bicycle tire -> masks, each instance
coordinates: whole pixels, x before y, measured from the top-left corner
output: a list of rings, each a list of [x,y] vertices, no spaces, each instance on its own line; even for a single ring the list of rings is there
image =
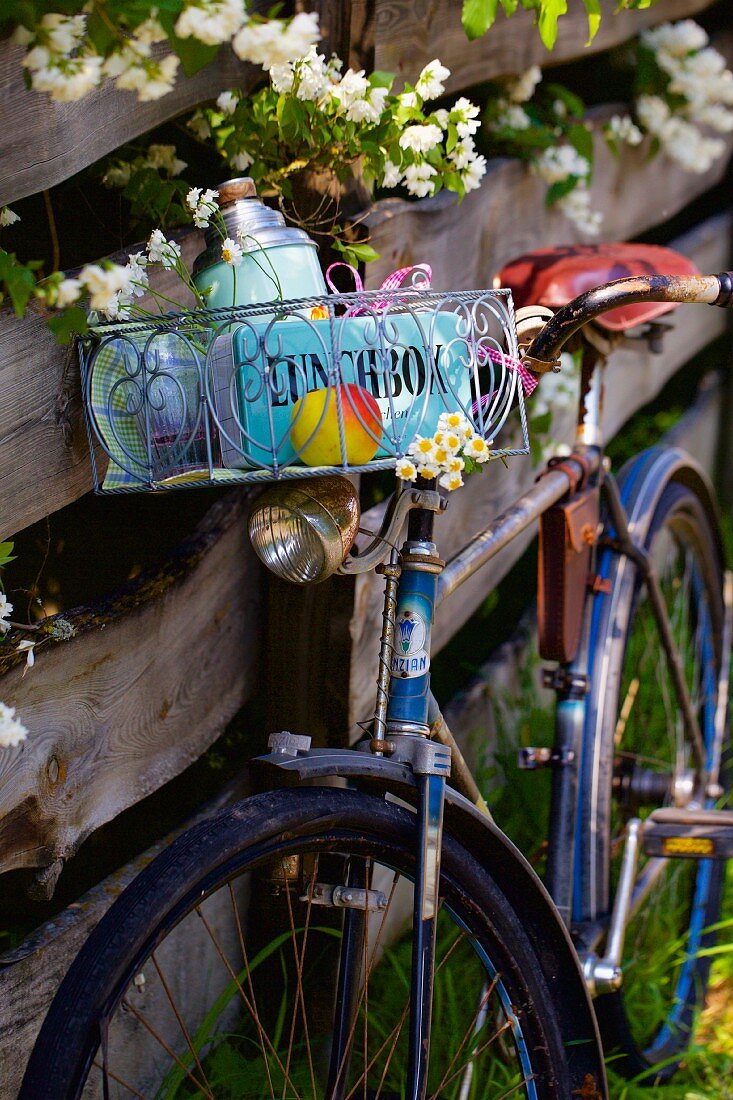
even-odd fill
[[[590,627],[590,690],[582,751],[580,810],[576,853],[577,921],[596,921],[609,916],[625,821],[636,812],[641,817],[670,799],[659,794],[639,798],[641,772],[680,777],[683,763],[679,749],[679,722],[671,740],[671,707],[665,715],[665,732],[658,729],[659,702],[667,709],[670,687],[660,637],[650,628],[651,614],[639,568],[628,558],[607,550],[601,556],[597,572],[610,582],[610,594],[595,600]],[[700,954],[716,937],[708,930],[720,917],[724,864],[712,861],[668,860],[644,906],[629,924],[624,953],[624,983],[620,990],[597,997],[595,1007],[604,1044],[615,1070],[650,1086],[670,1080],[691,1040],[695,1016],[705,997],[711,959]],[[666,563],[679,555],[685,570],[663,576],[663,589],[676,639],[685,660],[685,671],[708,754],[712,745],[722,626],[722,565],[714,530],[703,502],[693,490],[673,481],[662,490],[650,521],[645,546],[652,558]],[[640,876],[648,864],[642,859]]]
[[[259,895],[263,868],[300,868],[298,894],[303,890],[303,870],[313,864],[303,900],[309,899],[301,928],[292,915],[293,891],[286,880],[277,903],[291,909],[290,930],[296,959],[301,933],[303,954],[320,938],[329,939],[310,911],[317,880],[324,867],[372,860],[410,881],[416,832],[413,812],[373,795],[335,788],[285,789],[255,796],[190,829],[145,869],[108,911],[70,968],[48,1012],[27,1067],[18,1100],[64,1100],[91,1095],[100,1060],[108,1076],[109,1096],[116,1096],[120,1076],[107,1059],[117,1052],[115,1026],[129,1060],[128,1030],[159,1003],[162,1011],[155,1024],[165,1038],[161,987],[172,1004],[168,987],[177,975],[159,970],[168,944],[175,959],[183,958],[179,931],[208,905],[228,891],[235,912],[244,882],[251,907]],[[430,1065],[430,1095],[455,1096],[471,1063],[472,1097],[498,1098],[510,1092],[537,1100],[567,1100],[571,1089],[560,1029],[538,957],[513,910],[486,870],[452,836],[444,836],[441,876],[441,913],[449,920],[447,948],[437,961],[435,1006]],[[313,983],[302,957],[293,1002],[286,1002],[287,990],[268,1017],[255,997],[271,992],[271,978],[256,971],[268,961],[277,980],[280,948],[267,945],[268,959],[240,953],[230,970],[251,993],[252,1021],[260,1050],[251,1047],[251,1033],[240,1044],[245,1063],[252,1049],[255,1084],[215,1092],[206,1068],[225,1043],[234,1044],[228,1029],[246,1026],[227,1017],[225,1041],[204,1027],[212,1011],[197,1008],[186,1032],[178,1028],[174,1059],[166,1052],[167,1070],[153,1093],[142,1068],[123,1096],[299,1096],[292,1060],[295,1031],[305,1034],[307,1051],[300,1051],[311,1083],[306,1094],[320,1097],[325,1054],[315,1030],[324,970]],[[363,967],[369,981],[360,983],[351,1032],[347,1032],[348,1074],[368,1069],[355,1083],[359,1096],[403,1096],[402,1068],[394,1063],[401,1040],[399,1031],[386,1063],[371,1063],[372,1047],[361,1053],[362,1031],[394,1036],[393,1019],[379,1021],[379,1005],[391,994],[399,966],[385,973],[386,960],[374,967],[372,957]],[[289,1049],[272,1053],[270,1036],[286,1035],[290,1018]],[[189,1067],[182,1085],[208,1086],[192,1093],[181,1087],[181,1061]],[[235,950],[245,950],[238,917]],[[394,967],[391,954],[377,933],[379,949]],[[210,992],[217,1006],[223,997],[216,983]],[[448,976],[462,995],[451,1000]],[[104,1032],[109,1036],[107,1056],[99,1038]],[[330,933],[330,942],[339,943],[338,928]],[[350,1095],[347,1087],[328,1095]],[[304,1001],[313,992],[315,1008]],[[368,989],[368,1012],[361,1009]]]

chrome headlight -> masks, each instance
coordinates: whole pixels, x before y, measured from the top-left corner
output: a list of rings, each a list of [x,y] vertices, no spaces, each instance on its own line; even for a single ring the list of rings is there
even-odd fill
[[[360,512],[357,495],[353,486],[345,477],[335,475],[287,482],[268,489],[257,500],[249,518],[249,533],[253,548],[265,565],[279,577],[295,583],[303,584],[323,581],[337,570],[350,550],[359,526]]]

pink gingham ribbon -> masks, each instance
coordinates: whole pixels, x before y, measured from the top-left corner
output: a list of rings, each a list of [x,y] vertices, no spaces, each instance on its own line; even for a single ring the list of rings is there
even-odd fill
[[[432,268],[426,264],[416,264],[398,269],[387,276],[378,289],[378,293],[383,291],[391,294],[402,287],[407,278],[417,272],[422,272],[424,277],[421,284],[423,289],[429,289],[432,278]],[[348,268],[353,278],[356,293],[364,293],[363,281],[357,269],[344,262],[335,262],[329,266],[326,272],[326,280],[332,292],[339,293],[331,278],[331,272],[336,268],[341,267]],[[377,311],[383,311],[390,304],[404,299],[393,296],[389,298],[377,299],[372,303],[371,308]],[[358,306],[352,306],[347,312],[346,316],[358,316],[366,314],[369,310]],[[405,289],[418,289],[414,287]]]
[[[478,348],[477,356],[480,362],[488,359],[497,364],[505,366],[517,372],[523,387],[526,396],[530,396],[538,384],[538,380],[520,360],[489,347],[482,346]]]

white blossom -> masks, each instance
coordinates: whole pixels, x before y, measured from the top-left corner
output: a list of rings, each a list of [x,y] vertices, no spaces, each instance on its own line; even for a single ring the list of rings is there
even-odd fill
[[[147,245],[148,257],[151,262],[160,262],[165,269],[171,269],[176,267],[181,255],[180,245],[171,240],[167,240],[159,228],[152,232]]]
[[[175,31],[179,38],[194,37],[208,45],[217,45],[230,41],[239,30],[246,18],[245,6],[243,0],[194,0],[182,10],[175,24]]]
[[[688,19],[673,23],[664,23],[654,28],[648,29],[642,32],[641,39],[644,44],[656,52],[662,50],[675,57],[682,57],[694,50],[699,50],[708,44],[708,37],[704,29],[692,20]]]
[[[385,163],[381,185],[385,188],[393,188],[399,185],[402,179],[402,170],[388,159]]]
[[[273,64],[268,71],[273,88],[280,94],[286,93],[292,90],[295,78],[294,68],[290,62]]]
[[[347,120],[357,123],[378,123],[384,110],[387,89],[380,87],[370,87],[367,96],[362,99],[355,99],[348,107],[346,113]]]
[[[668,105],[660,96],[642,95],[636,99],[636,110],[638,117],[645,129],[654,134],[658,134],[671,115]]]
[[[591,196],[589,191],[583,184],[579,184],[557,202],[557,207],[580,231],[589,236],[595,236],[599,233],[603,218],[602,212],[591,210],[590,205]]]
[[[332,67],[326,63],[325,55],[319,54],[315,46],[311,46],[305,56],[290,66],[298,76],[297,98],[306,101],[317,101],[330,89],[332,82]],[[274,84],[271,69],[270,74]],[[282,69],[278,65],[278,70]]]
[[[399,479],[415,482],[418,472],[416,466],[409,458],[405,457],[397,460],[396,467],[396,474]]]
[[[172,90],[175,82],[179,65],[179,58],[172,53],[162,58],[159,62],[148,59],[141,60],[139,64],[132,64],[119,75],[116,80],[117,87],[123,90],[137,91],[137,99],[141,102],[153,101],[162,97]]]
[[[542,79],[542,72],[538,65],[533,65],[515,80],[509,83],[507,87],[507,93],[510,99],[515,103],[523,103],[528,101],[532,96],[536,87]]]
[[[8,620],[13,610],[13,604],[8,601],[6,595],[0,591],[0,633],[5,634],[10,628],[10,624]]]
[[[194,223],[198,228],[205,228],[209,225],[211,217],[218,211],[219,207],[216,201],[218,197],[218,190],[208,189],[202,193],[201,188],[191,188],[187,194],[186,201],[192,215]]]
[[[178,175],[187,167],[187,163],[178,158],[175,145],[154,143],[149,146],[143,162],[145,166],[165,171],[170,178]]]
[[[424,197],[433,193],[434,185],[431,178],[437,175],[437,170],[427,162],[409,165],[404,170],[404,178],[406,187],[409,193],[418,197]]]
[[[447,472],[440,476],[438,483],[442,486],[450,491],[453,491],[463,486],[464,482],[460,472]]]
[[[56,308],[62,309],[72,304],[78,300],[82,292],[83,286],[81,280],[74,278],[66,278],[61,281],[56,289],[56,293],[53,303]]]
[[[474,158],[461,172],[461,177],[466,193],[478,188],[487,170],[487,163],[485,157],[481,155]]]
[[[34,650],[36,643],[35,641],[27,640],[21,640],[17,647],[17,653],[26,653],[26,668],[30,668],[34,666],[35,660]]]
[[[112,311],[114,315],[118,315],[118,295],[122,292],[129,295],[132,276],[132,272],[130,268],[115,264],[111,264],[105,267],[96,264],[87,265],[81,270],[79,278],[86,288],[90,295],[90,305],[92,309],[104,312]]]
[[[450,120],[455,124],[459,137],[463,138],[475,134],[479,128],[480,122],[477,117],[480,112],[478,107],[472,103],[465,97],[460,97],[454,104],[449,113]]]
[[[240,245],[231,238],[227,238],[222,242],[221,251],[222,260],[230,266],[237,267],[242,263],[243,251]]]
[[[254,162],[254,158],[246,151],[241,151],[230,157],[229,162],[237,171],[242,172],[246,171]]]
[[[520,131],[528,129],[531,125],[531,120],[524,109],[518,104],[506,104],[491,124],[491,129],[504,128]]]
[[[356,72],[350,68],[343,76],[340,81],[331,88],[330,93],[331,98],[338,101],[346,109],[356,102],[364,98],[368,95],[370,87],[363,70]]]
[[[421,125],[412,125],[407,127],[400,136],[399,143],[401,148],[419,153],[425,153],[430,151],[442,141],[442,132],[440,127],[431,123]]]
[[[400,94],[397,98],[400,106],[408,109],[417,109],[419,105],[417,93],[414,91],[400,93]]]
[[[133,165],[129,162],[120,161],[116,164],[109,167],[104,174],[102,178],[102,183],[106,186],[124,188],[129,183],[133,169]]]
[[[320,37],[317,14],[300,12],[287,24],[281,19],[272,19],[266,22],[258,22],[251,20],[244,25],[232,42],[233,49],[240,58],[260,65],[268,71],[273,66],[304,57],[311,45],[317,42]]]
[[[16,716],[15,708],[0,702],[0,747],[6,748],[11,747],[16,747],[27,738],[28,732],[24,725]]]
[[[706,125],[720,133],[730,132],[733,128],[733,112],[727,109],[721,104],[707,104],[695,112],[694,117],[694,121],[702,125]]]
[[[535,162],[536,169],[543,180],[550,185],[564,180],[571,176],[579,178],[586,178],[590,173],[590,163],[570,145],[560,145],[545,149]]]
[[[239,97],[231,91],[223,91],[218,97],[216,101],[216,105],[222,113],[229,116],[233,115],[239,102]]]
[[[20,216],[7,206],[0,208],[0,227],[4,227],[9,226],[19,221],[20,221]]]
[[[641,131],[634,123],[630,116],[626,115],[613,115],[609,120],[605,127],[607,136],[613,140],[633,146],[640,144],[643,139],[643,135]]]
[[[203,141],[207,139],[211,136],[211,129],[207,119],[201,109],[197,109],[187,121],[186,125],[199,140]]]
[[[147,256],[143,252],[128,255],[127,268],[131,275],[129,289],[119,293],[123,300],[131,301],[135,297],[142,297],[144,294],[149,284],[149,277],[146,269],[148,260]]]
[[[423,68],[418,78],[415,89],[424,101],[435,99],[443,95],[445,90],[443,82],[450,76],[450,70],[441,64],[440,60],[436,58]]]

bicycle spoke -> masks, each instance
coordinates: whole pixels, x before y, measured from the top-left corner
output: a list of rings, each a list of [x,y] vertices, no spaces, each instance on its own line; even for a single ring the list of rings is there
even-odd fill
[[[122,1007],[130,1011],[149,1033],[178,1065],[188,1078],[202,1093],[209,1100],[215,1100],[212,1093],[197,1079],[190,1069],[156,1030],[146,1018],[144,1014],[125,998],[122,999]]]
[[[95,1060],[93,1064],[101,1073],[119,1084],[139,1100],[148,1100],[145,1096],[121,1077],[108,1068],[105,1069],[100,1063]]]
[[[511,1020],[508,1020],[494,1031],[488,1040],[478,1046],[471,1056],[472,1059],[477,1059],[497,1041],[507,1030],[511,1029],[513,1025]],[[456,1070],[443,1082],[441,1087],[445,1087],[458,1077],[465,1070],[465,1063]],[[525,1080],[519,1083],[519,1086],[523,1086],[526,1081],[526,1077]],[[515,1091],[516,1086],[511,1091]]]
[[[169,985],[157,960],[154,951],[151,957],[151,959],[155,968],[177,1021],[183,1033],[190,1051],[207,1087],[209,1087],[209,1083],[200,1061],[199,1056],[193,1044],[189,1033]]]
[[[451,1071],[466,1045],[480,1030],[477,1025],[492,994],[496,987],[498,975],[492,979],[481,999],[472,1019],[443,1076],[436,1089],[436,1096],[450,1078]],[[475,1060],[475,1052],[472,1052],[469,1062]],[[470,1063],[466,1063],[461,1067],[462,1071]]]
[[[247,1010],[254,1020],[255,1012],[241,984],[239,977],[232,966],[207,919],[201,910],[200,906],[196,906],[195,911],[202,922],[216,950],[229,973],[231,978],[235,985]],[[262,1036],[267,1044],[284,1078],[285,1086],[289,1084],[293,1089],[296,1100],[301,1100],[274,1046],[264,1030],[262,1030]]]
[[[292,939],[297,986],[290,1031],[290,1037],[286,1067],[288,1073],[290,1068],[295,1031],[299,1009],[302,1017],[306,1048],[313,1098],[316,1100],[315,1079],[302,980],[303,967],[306,951],[314,890],[318,866],[318,859],[316,857],[307,894],[307,909],[304,927],[302,949],[298,955],[297,937],[292,906],[291,892],[286,883],[285,892]],[[285,1088],[281,1099],[285,1100]]]
[[[260,1049],[266,1073],[271,1100],[275,1100],[275,1094],[269,1061],[265,1049],[265,1034],[257,1008],[255,993],[240,917],[239,910],[234,894],[232,883],[228,882],[228,887],[237,933],[240,949],[247,977],[252,1009],[251,1014],[258,1033],[260,1044]]]

